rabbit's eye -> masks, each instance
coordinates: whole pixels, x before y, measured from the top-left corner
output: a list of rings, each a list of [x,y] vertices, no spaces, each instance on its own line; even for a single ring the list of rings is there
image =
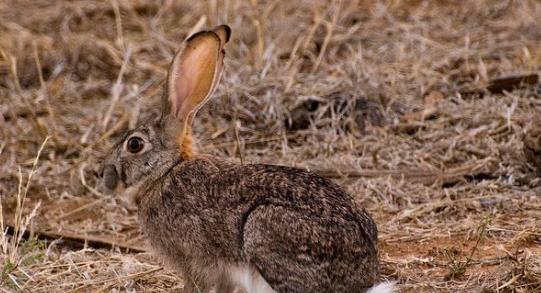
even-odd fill
[[[137,153],[141,151],[143,149],[144,143],[143,139],[139,137],[135,136],[129,139],[127,143],[127,150],[132,153]]]

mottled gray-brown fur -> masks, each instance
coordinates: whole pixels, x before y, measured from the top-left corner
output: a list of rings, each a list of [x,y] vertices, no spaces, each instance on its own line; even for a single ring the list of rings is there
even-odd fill
[[[158,119],[146,121],[125,135],[113,148],[103,162],[105,186],[113,189],[119,182],[134,189],[140,227],[158,256],[165,262],[184,274],[187,292],[236,292],[238,286],[227,276],[231,265],[247,265],[255,269],[276,292],[362,292],[373,285],[378,278],[379,270],[377,255],[377,229],[372,219],[358,203],[340,187],[326,179],[306,171],[289,167],[257,164],[241,166],[222,159],[203,155],[188,157],[182,156],[173,129],[176,122],[168,112]],[[127,141],[134,136],[141,137],[145,148],[135,155],[127,151]]]

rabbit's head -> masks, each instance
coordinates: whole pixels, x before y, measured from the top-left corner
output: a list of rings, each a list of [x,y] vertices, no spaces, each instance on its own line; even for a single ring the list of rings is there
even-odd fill
[[[121,181],[125,187],[133,186],[147,178],[164,174],[176,163],[194,156],[194,151],[191,127],[195,115],[202,105],[208,100],[219,81],[223,66],[224,52],[223,48],[230,35],[230,30],[229,26],[221,25],[210,31],[203,31],[195,34],[187,39],[176,54],[170,67],[165,92],[162,99],[162,112],[160,117],[147,120],[139,124],[136,128],[125,133],[105,156],[100,169],[103,179],[105,190],[110,191],[114,190]]]

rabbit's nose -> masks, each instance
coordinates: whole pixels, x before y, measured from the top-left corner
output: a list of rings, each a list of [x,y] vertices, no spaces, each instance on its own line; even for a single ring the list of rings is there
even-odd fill
[[[103,170],[103,177],[102,175],[104,185],[107,189],[111,191],[115,189],[118,184],[119,178],[119,176],[114,165],[106,165]]]

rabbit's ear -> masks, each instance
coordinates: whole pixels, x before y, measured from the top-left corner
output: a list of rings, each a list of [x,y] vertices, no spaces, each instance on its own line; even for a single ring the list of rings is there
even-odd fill
[[[183,47],[177,53],[170,67],[167,85],[167,93],[162,102],[162,106],[164,114],[169,114],[169,118],[175,118],[176,121],[181,123],[177,133],[180,144],[185,144],[184,140],[191,140],[190,135],[191,124],[196,113],[199,109],[210,97],[219,81],[223,67],[224,52],[223,47],[229,39],[231,29],[227,26],[223,25],[217,27],[211,31],[205,31],[199,32],[187,39]]]

